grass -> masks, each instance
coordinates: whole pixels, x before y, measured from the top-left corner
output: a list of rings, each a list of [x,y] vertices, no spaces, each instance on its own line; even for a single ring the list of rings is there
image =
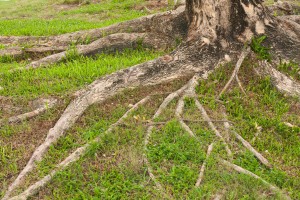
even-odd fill
[[[0,35],[17,35],[15,36],[23,35],[44,36],[55,35],[82,30],[105,27],[112,24],[133,19],[148,14],[142,10],[136,10],[135,7],[147,3],[143,0],[128,0],[124,1],[108,0],[101,1],[97,3],[85,4],[80,6],[76,5],[67,5],[63,2],[58,0],[54,1],[37,0],[31,1],[25,0],[20,3],[20,0],[16,0],[11,2],[0,2],[0,17],[4,18],[0,22]]]
[[[163,96],[157,96],[129,116],[125,122],[126,126],[120,126],[112,133],[104,136],[103,132],[127,110],[130,103],[136,102],[149,92],[164,91],[158,87],[152,87],[126,91],[100,105],[95,105],[90,108],[82,119],[56,144],[52,145],[46,156],[38,165],[38,170],[32,173],[25,185],[32,183],[47,174],[56,164],[64,159],[69,153],[97,136],[102,138],[101,142],[93,145],[88,153],[77,162],[55,176],[52,182],[38,194],[46,199],[158,199],[162,199],[162,194],[155,189],[153,182],[149,179],[143,160],[143,144],[146,128],[140,121],[150,119],[162,100]],[[230,147],[235,152],[233,162],[256,174],[290,194],[293,199],[300,199],[300,182],[298,178],[299,169],[295,166],[299,166],[300,146],[299,136],[300,128],[296,126],[292,128],[283,123],[288,122],[295,125],[300,124],[299,110],[293,110],[293,106],[298,104],[299,100],[292,98],[288,98],[276,91],[268,78],[260,78],[254,75],[252,66],[253,60],[247,60],[240,72],[240,78],[246,89],[248,98],[244,98],[236,85],[232,86],[222,99],[230,121],[234,122],[235,129],[273,164],[275,168],[269,169],[265,167],[247,150],[231,136],[229,141]],[[217,160],[218,156],[227,159],[225,149],[205,123],[188,123],[199,139],[198,141],[188,135],[174,118],[174,109],[177,103],[175,99],[156,121],[168,121],[165,125],[157,127],[153,132],[146,152],[155,174],[167,193],[176,199],[211,199],[217,193],[225,189],[225,199],[281,199],[280,195],[273,192],[261,182],[246,175],[240,174],[223,167]],[[220,110],[223,106],[214,100],[226,82],[234,66],[225,66],[220,68],[206,80],[200,81],[197,90],[199,98],[213,119],[220,119]],[[194,187],[201,166],[206,156],[206,149],[211,142],[215,142],[215,147],[211,157],[208,161],[203,182],[199,188]],[[197,111],[193,100],[185,98],[186,104],[184,118],[189,119],[201,119],[201,115]],[[168,86],[167,90],[173,91],[181,84],[175,82]],[[224,131],[221,124],[216,124],[220,131]],[[15,152],[9,152],[9,145],[6,158]],[[261,127],[261,132],[257,134],[256,127]],[[10,168],[7,164],[4,172]]]
[[[71,93],[88,84],[100,77],[130,66],[150,60],[157,57],[163,53],[161,52],[154,52],[150,50],[128,50],[122,53],[112,54],[103,54],[99,55],[95,58],[80,57],[74,60],[71,59],[65,63],[56,64],[50,67],[32,70],[28,70],[11,73],[6,71],[2,76],[1,85],[4,89],[0,91],[0,95],[26,99],[33,99],[42,96],[60,96]],[[13,69],[21,66],[14,62],[9,64],[4,64],[5,69]]]
[[[143,147],[146,128],[142,123],[150,119],[166,95],[156,95],[146,104],[130,115],[121,126],[117,127],[111,134],[104,135],[105,130],[128,110],[130,106],[150,93],[166,93],[176,90],[186,82],[188,78],[161,85],[127,90],[99,104],[91,106],[71,129],[56,143],[50,146],[49,150],[37,167],[27,178],[20,191],[45,175],[77,148],[92,140],[97,136],[101,137],[101,142],[92,145],[88,152],[78,161],[56,175],[51,182],[31,199],[163,199],[162,193],[156,189],[147,172],[147,168],[143,160],[143,153],[147,156],[157,178],[167,193],[175,199],[213,199],[214,195],[224,190],[224,199],[283,199],[280,195],[273,192],[260,181],[245,175],[239,174],[221,165],[217,158],[228,159],[224,146],[204,122],[187,122],[199,140],[192,139],[181,127],[173,114],[178,99],[173,100],[167,109],[154,121],[167,123],[158,126],[153,131],[146,152]],[[236,85],[232,85],[222,97],[223,105],[215,99],[232,73],[233,65],[222,66],[209,76],[208,80],[201,80],[196,90],[198,99],[204,106],[212,119],[224,119],[220,111],[226,111],[236,130],[272,163],[275,168],[267,169],[229,133],[227,133],[221,123],[216,123],[217,128],[225,135],[230,148],[234,151],[233,162],[256,174],[290,194],[293,199],[300,199],[299,161],[300,105],[299,99],[286,97],[278,92],[272,85],[269,78],[258,78],[252,70],[258,60],[246,60],[242,67],[239,75],[248,96],[244,96]],[[73,93],[89,84],[98,78],[133,65],[150,60],[165,53],[145,49],[129,50],[114,54],[102,54],[93,58],[80,57],[71,47],[66,61],[44,68],[14,72],[8,70],[26,66],[29,60],[19,62],[9,57],[0,57],[1,86],[5,89],[0,90],[0,103],[1,107],[0,114],[2,118],[32,110],[31,101],[38,98],[57,96],[60,100],[58,106],[33,119],[14,125],[2,124],[0,128],[0,198],[7,186],[24,166],[34,150],[44,139],[70,101]],[[37,0],[24,1],[21,8],[18,0],[5,3],[0,2],[0,14],[2,18],[9,12],[8,19],[0,21],[0,34],[31,35],[49,35],[104,26],[146,14],[133,8],[141,1],[126,0],[120,1],[106,0],[96,4],[90,2],[78,7],[78,0],[50,1]],[[214,151],[208,160],[203,182],[199,188],[194,187],[201,166],[205,160],[207,147],[213,142],[215,143]],[[201,114],[197,111],[194,99],[186,98],[183,119],[201,119]],[[286,63],[282,62],[277,68],[299,81],[298,63]],[[269,59],[268,51],[261,46],[263,38],[255,38],[252,44],[252,50],[256,52],[260,59]],[[68,4],[67,8],[54,13],[53,9],[63,4]],[[35,12],[48,8],[46,12]],[[296,126],[288,126],[287,122]],[[95,18],[87,23],[89,18]],[[0,49],[6,48],[0,44]]]

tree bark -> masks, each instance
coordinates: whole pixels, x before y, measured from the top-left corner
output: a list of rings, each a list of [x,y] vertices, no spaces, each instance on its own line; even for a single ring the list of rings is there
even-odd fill
[[[268,16],[264,10],[264,6],[261,4],[263,0],[186,0],[186,11],[189,24],[188,36],[188,40],[200,40],[205,43],[220,42],[224,47],[226,42],[238,39],[242,41],[251,39],[251,36],[256,33],[261,34],[265,32],[265,24],[268,24]]]

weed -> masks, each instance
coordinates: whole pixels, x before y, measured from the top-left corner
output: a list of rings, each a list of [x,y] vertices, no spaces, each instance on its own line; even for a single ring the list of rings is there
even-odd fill
[[[258,56],[258,58],[269,61],[271,61],[271,54],[269,52],[269,48],[263,46],[262,44],[267,37],[265,36],[259,36],[261,37],[256,37],[252,38],[250,46],[253,52],[254,51]]]
[[[296,80],[300,81],[300,65],[297,63],[291,61],[289,62],[283,62],[281,61],[277,68],[279,68],[277,69],[285,73],[286,73],[291,76]]]

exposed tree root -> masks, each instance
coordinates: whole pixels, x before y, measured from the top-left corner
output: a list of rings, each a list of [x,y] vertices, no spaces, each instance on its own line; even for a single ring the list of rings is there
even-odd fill
[[[184,5],[175,10],[157,14],[154,14],[135,19],[106,27],[88,30],[74,32],[56,36],[52,36],[48,37],[44,36],[0,36],[0,44],[9,45],[16,45],[25,44],[36,45],[41,46],[41,45],[50,47],[51,46],[65,46],[69,45],[73,43],[77,44],[84,43],[88,41],[92,42],[98,39],[108,35],[118,33],[133,32],[140,33],[147,32],[151,32],[162,33],[159,35],[163,35],[173,37],[173,38],[180,37],[185,34],[185,30],[187,25],[186,20],[184,16]],[[178,22],[180,23],[174,23],[174,21]]]
[[[240,89],[243,93],[245,95],[247,95],[245,89],[244,89],[242,84],[237,74],[236,75],[236,80]]]
[[[123,123],[124,119],[126,119],[130,113],[131,113],[136,110],[141,105],[145,104],[150,98],[149,96],[148,96],[143,99],[130,108],[117,122],[109,126],[109,128],[101,135],[100,135],[90,142],[81,147],[77,149],[71,154],[63,161],[56,166],[56,169],[52,170],[51,173],[46,176],[29,187],[22,193],[14,197],[10,198],[10,200],[25,200],[29,197],[35,194],[43,187],[49,182],[50,182],[55,175],[60,171],[61,171],[67,167],[72,163],[78,160],[81,156],[85,154],[91,145],[91,144],[100,142],[101,141],[101,137],[111,132],[114,128]],[[12,184],[3,199],[4,200],[9,199],[9,196],[15,187],[14,188]]]
[[[180,124],[185,131],[189,133],[190,136],[196,138],[196,136],[186,123],[184,121],[181,116],[183,112],[184,104],[183,98],[182,96],[178,102],[177,108],[176,109],[175,114]]]
[[[247,49],[243,50],[243,51],[240,56],[240,57],[232,74],[229,80],[226,84],[225,86],[220,93],[218,97],[219,100],[220,98],[226,91],[227,90],[234,79],[235,77],[239,85],[242,85],[241,84],[237,76],[237,75],[242,64],[244,60],[250,52],[250,48],[248,47]],[[244,93],[245,93],[245,92],[242,86],[239,87],[241,87],[241,88]]]
[[[268,9],[273,15],[277,14],[276,15],[280,14],[287,15],[291,15],[299,13],[300,9],[300,7],[299,6],[292,3],[286,2],[282,2],[280,1],[270,6],[268,6]]]
[[[213,120],[209,121],[205,120],[195,120],[183,119],[183,121],[188,122],[196,123],[197,122],[215,122],[222,123],[227,122],[233,124],[233,122],[226,120]]]
[[[256,70],[258,74],[258,75],[269,76],[271,77],[271,80],[275,87],[281,92],[288,94],[288,95],[300,97],[300,84],[290,78],[284,74],[275,69],[271,64],[265,61],[261,61],[260,64],[260,65]]]
[[[278,19],[280,22],[283,28],[285,28],[285,33],[294,39],[298,41],[300,41],[300,24],[287,18],[278,18]]]
[[[160,190],[163,196],[168,199],[172,199],[164,190],[162,186],[155,176],[153,172],[153,170],[149,161],[146,154],[147,150],[147,147],[149,143],[149,141],[151,137],[152,131],[154,127],[153,125],[150,125],[147,130],[146,133],[144,144],[144,153],[143,155],[144,161],[147,167],[148,174],[155,184],[157,189]],[[178,90],[168,95],[164,100],[155,113],[152,119],[154,120],[155,118],[159,117],[162,112],[169,104],[169,103],[177,97],[181,95],[186,89],[191,81],[189,81],[189,83],[185,85]]]
[[[57,100],[55,99],[46,100],[44,103],[45,104],[41,106],[35,110],[26,113],[11,117],[6,120],[0,119],[0,126],[6,121],[10,124],[12,123],[16,123],[24,121],[35,117],[43,113],[48,109],[50,109],[54,107],[57,103]]]
[[[45,47],[41,46],[43,47],[24,48],[18,47],[13,47],[7,48],[3,50],[0,50],[0,56],[8,56],[12,57],[16,59],[21,59],[27,57],[31,58],[43,56],[49,54],[60,53],[58,52],[66,51],[68,48],[68,46],[61,46]]]
[[[103,52],[110,51],[110,52],[121,51],[127,48],[135,48],[141,45],[152,48],[157,49],[164,49],[172,46],[172,42],[167,38],[162,37],[164,36],[158,37],[154,35],[143,33],[116,33],[103,38],[101,38],[87,45],[79,45],[75,48],[69,51],[74,51],[75,54],[79,55],[88,56],[92,56]],[[46,66],[52,64],[65,60],[68,56],[68,51],[64,51],[59,53],[51,55],[31,63],[26,67],[28,69],[33,68],[37,68],[42,66]]]
[[[293,21],[299,24],[300,24],[300,15],[287,15],[285,16],[280,16],[277,18],[284,20],[288,20]]]
[[[23,52],[21,48],[7,48],[9,49],[0,50],[0,56],[10,56],[14,58],[17,58],[22,56],[23,54]]]
[[[201,183],[204,176],[204,172],[206,167],[207,161],[210,155],[213,150],[213,147],[214,143],[210,144],[207,151],[206,158],[204,162],[201,167],[199,175],[197,181],[195,185],[195,187],[199,187]]]
[[[97,80],[90,84],[84,92],[68,106],[60,118],[52,129],[50,129],[45,140],[35,151],[23,170],[20,173],[17,178],[10,187],[13,189],[20,184],[21,180],[35,167],[35,162],[40,161],[48,148],[62,136],[66,130],[70,128],[88,107],[94,103],[103,101],[108,98],[129,87],[145,86],[147,85],[158,84],[172,80],[189,74],[193,74],[198,71],[203,73],[211,70],[200,66],[196,63],[188,62],[183,65],[178,58],[181,57],[185,57],[184,51],[175,51],[173,54],[161,57],[161,58],[128,68],[106,76]],[[203,57],[202,64],[205,66],[209,66],[211,62],[215,64],[216,60],[216,56],[208,60],[204,60],[208,57]]]
[[[220,159],[221,163],[230,168],[231,168],[240,173],[246,174],[252,177],[261,181],[266,185],[270,187],[271,190],[277,193],[279,193],[286,199],[291,199],[291,198],[277,187],[271,184],[265,180],[253,173],[239,166],[222,159]]]
[[[224,123],[225,127],[229,127],[230,130],[235,136],[243,145],[246,148],[255,155],[256,158],[263,164],[269,168],[273,167],[272,166],[269,162],[269,161],[253,148],[249,142],[247,141],[241,136],[232,128],[228,122],[226,122]]]
[[[229,147],[224,138],[216,128],[212,121],[208,115],[206,111],[200,102],[196,99],[195,98],[195,102],[196,106],[200,111],[204,120],[208,121],[208,123],[209,127],[213,130],[215,134],[223,143],[225,147],[227,153],[230,158],[232,158],[232,152]]]

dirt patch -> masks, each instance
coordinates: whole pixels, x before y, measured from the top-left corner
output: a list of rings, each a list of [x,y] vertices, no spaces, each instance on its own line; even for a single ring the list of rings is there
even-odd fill
[[[76,4],[56,4],[52,6],[54,7],[53,8],[58,11],[65,11],[73,9],[78,7],[80,5]]]
[[[134,9],[139,10],[145,10],[146,8],[150,10],[159,10],[167,7],[168,6],[168,2],[165,0],[149,0],[144,3],[146,4],[140,5],[136,5],[134,8]]]

